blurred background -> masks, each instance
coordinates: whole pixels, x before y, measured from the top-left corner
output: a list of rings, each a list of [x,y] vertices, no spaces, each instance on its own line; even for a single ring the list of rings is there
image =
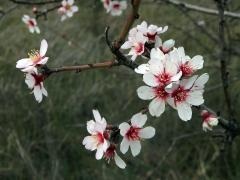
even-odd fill
[[[37,20],[42,34],[30,34],[21,19],[23,14],[32,15],[32,6],[17,5],[7,0],[1,0],[0,5],[1,12],[10,11],[6,14],[1,13],[0,24],[0,180],[24,179],[105,179],[167,179],[171,180],[206,179],[240,179],[240,146],[238,137],[230,145],[226,145],[218,135],[223,132],[219,126],[214,132],[206,133],[202,131],[202,123],[199,112],[194,109],[192,121],[184,122],[179,119],[176,111],[170,108],[159,118],[148,117],[147,125],[153,125],[157,130],[155,137],[142,143],[142,152],[134,159],[129,152],[125,155],[119,154],[127,163],[127,168],[122,170],[115,166],[114,162],[107,164],[104,160],[96,161],[94,152],[87,151],[82,144],[82,139],[88,134],[86,128],[86,121],[92,119],[92,109],[97,108],[110,124],[114,124],[126,121],[135,113],[145,106],[150,102],[141,100],[137,97],[136,89],[143,84],[142,77],[125,67],[114,67],[110,69],[104,69],[85,71],[80,73],[66,72],[53,75],[44,82],[49,95],[42,103],[38,104],[24,82],[24,74],[14,67],[17,60],[24,58],[31,49],[38,49],[41,41],[44,37],[48,42],[49,46],[47,54],[50,58],[48,63],[49,67],[90,63],[94,63],[112,59],[113,56],[105,43],[104,32],[106,26],[110,26],[110,38],[116,39],[126,18],[130,6],[128,1],[128,9],[119,17],[114,17],[106,13],[100,0],[80,0],[76,2],[80,10],[72,18],[62,22],[56,11],[48,14],[46,21],[42,16]],[[184,46],[187,54],[192,56],[199,54],[203,56],[205,61],[205,67],[198,74],[205,72],[210,73],[210,81],[206,84],[205,103],[213,109],[220,112],[222,116],[227,118],[226,105],[221,84],[219,55],[220,49],[220,43],[218,39],[218,30],[219,16],[209,15],[193,11],[188,11],[170,4],[153,2],[149,0],[143,0],[140,10],[140,19],[135,22],[135,26],[145,20],[150,24],[161,26],[168,25],[170,29],[160,37],[164,40],[172,38],[176,40],[176,47]],[[230,83],[230,92],[234,105],[235,117],[239,117],[240,95],[240,65],[239,61],[240,49],[239,43],[240,37],[240,19],[226,18],[227,26],[226,37],[229,49],[227,58]],[[215,2],[211,0],[185,0],[185,2],[214,9],[217,9]],[[236,0],[228,0],[227,10],[240,13],[240,2]],[[38,6],[40,10],[54,6],[50,5]],[[139,58],[136,63],[141,63],[145,60]]]

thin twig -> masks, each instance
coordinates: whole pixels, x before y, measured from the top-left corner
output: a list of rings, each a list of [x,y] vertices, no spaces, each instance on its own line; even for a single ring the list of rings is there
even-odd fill
[[[57,3],[61,2],[63,0],[55,0],[41,1],[35,1],[35,2],[27,0],[8,0],[16,4],[25,5],[43,5]]]

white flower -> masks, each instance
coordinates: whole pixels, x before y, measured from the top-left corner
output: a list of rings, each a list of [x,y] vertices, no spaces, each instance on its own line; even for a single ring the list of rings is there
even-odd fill
[[[129,48],[131,49],[128,55],[132,55],[131,59],[134,61],[136,58],[138,56],[143,54],[145,49],[145,43],[147,40],[147,38],[140,32],[138,32],[136,28],[134,28],[129,32],[128,41],[127,41],[120,47],[123,49],[129,49]]]
[[[32,33],[36,32],[38,35],[40,32],[40,30],[37,24],[37,22],[35,18],[31,18],[27,15],[23,15],[22,20],[27,26],[29,30],[30,33]]]
[[[143,76],[143,81],[148,85],[152,87],[156,87],[160,85],[167,85],[172,82],[177,81],[181,78],[182,74],[182,72],[178,70],[177,65],[172,62],[166,59],[164,54],[158,49],[153,48],[151,51],[150,56],[149,67],[149,71],[145,74]]]
[[[183,120],[186,121],[191,119],[192,115],[192,111],[191,106],[198,106],[204,103],[203,94],[204,90],[204,86],[208,80],[210,76],[206,73],[199,77],[196,75],[188,79],[184,79],[179,82],[180,83],[175,83],[171,84],[165,88],[166,92],[170,93],[169,97],[168,102],[173,108],[177,109],[179,117]]]
[[[152,127],[147,127],[143,128],[143,127],[147,120],[147,116],[146,115],[141,113],[136,113],[138,114],[133,115],[131,119],[131,125],[125,122],[119,125],[120,133],[123,137],[123,139],[120,145],[120,150],[124,155],[128,150],[130,145],[131,151],[133,156],[137,156],[140,152],[141,148],[141,143],[139,142],[143,139],[147,139],[152,138],[155,134],[155,129]]]
[[[62,3],[62,7],[59,8],[58,11],[62,16],[61,19],[61,21],[63,21],[68,18],[71,18],[75,12],[76,13],[78,11],[78,7],[74,5],[72,4],[74,4],[74,0],[63,0]]]
[[[180,70],[182,71],[184,77],[185,76],[190,76],[196,71],[203,68],[203,65],[204,61],[202,56],[198,55],[195,56],[191,59],[189,56],[185,55],[185,52],[183,47],[178,47],[180,48],[175,48],[174,50],[169,53],[170,57],[170,60],[177,64]]]
[[[88,131],[91,135],[84,138],[83,142],[82,142],[86,149],[90,150],[91,151],[97,150],[96,155],[97,156],[95,156],[97,160],[101,159],[106,151],[109,145],[109,143],[105,137],[105,132],[107,124],[107,123],[104,117],[101,117],[100,112],[99,114],[98,110],[93,110],[93,113],[95,121],[93,120],[88,121],[87,124],[87,129]]]
[[[155,46],[156,47],[160,48],[161,51],[165,54],[169,53],[174,46],[175,44],[175,40],[171,39],[170,39],[166,41],[162,42],[162,41],[160,38],[156,41]]]
[[[111,0],[101,0],[103,4],[104,7],[107,11],[108,13],[110,10],[110,6]]]
[[[114,160],[116,164],[119,168],[124,169],[126,167],[126,163],[119,157],[116,151],[116,146],[112,144],[108,147],[108,148],[104,154],[104,158],[108,161],[108,164],[110,160],[113,159],[114,159]]]
[[[112,16],[119,16],[123,13],[121,12],[127,8],[127,2],[125,1],[119,1],[115,0],[110,2],[110,6],[108,10],[108,12],[110,12]]]
[[[48,94],[46,90],[43,85],[44,77],[43,75],[39,74],[38,73],[37,69],[35,68],[33,68],[32,71],[27,72],[29,73],[26,73],[25,83],[28,85],[29,89],[32,89],[35,97],[36,101],[40,103],[42,101],[43,97],[43,95],[47,96]]]
[[[148,38],[148,42],[155,42],[158,38],[158,40],[160,39],[158,35],[163,33],[167,31],[168,27],[168,26],[163,27],[159,27],[155,25],[150,25],[148,26],[146,22],[147,21],[143,21],[140,25],[137,25],[137,30],[141,32]]]
[[[218,124],[218,118],[214,115],[205,110],[204,109],[201,113],[202,118],[203,120],[202,127],[205,132],[208,130],[212,130],[213,125],[214,126],[217,126]]]
[[[41,51],[32,50],[31,53],[27,54],[29,55],[29,58],[25,58],[17,61],[16,68],[23,69],[21,70],[25,72],[29,70],[31,71],[33,67],[46,64],[48,60],[48,57],[45,57],[45,55],[47,51],[48,45],[46,40],[45,39],[41,41],[40,50]]]

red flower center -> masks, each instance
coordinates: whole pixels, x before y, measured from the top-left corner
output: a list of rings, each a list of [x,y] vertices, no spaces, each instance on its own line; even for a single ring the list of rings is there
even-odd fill
[[[115,145],[111,144],[108,148],[104,154],[105,159],[108,160],[115,158],[114,157],[116,148]]]
[[[119,8],[120,10],[120,4],[115,4],[114,3],[113,8],[118,10]]]
[[[192,75],[193,71],[192,67],[187,63],[183,64],[180,65],[180,69],[182,72],[183,76],[188,76]]]
[[[158,48],[165,54],[168,54],[166,53],[170,52],[171,49],[165,48],[162,47],[162,46]]]
[[[132,127],[132,125],[128,131],[127,130],[126,136],[128,140],[133,140],[131,141],[138,140],[140,139],[139,134],[139,130],[142,128]]]
[[[157,97],[164,100],[168,97],[169,94],[166,92],[164,86],[157,86],[159,87],[155,87],[154,90],[156,97]]]
[[[181,102],[185,101],[188,95],[188,90],[186,90],[181,86],[179,86],[174,92],[173,90],[172,96],[174,99],[175,104]]]
[[[171,78],[171,77],[168,73],[164,72],[165,73],[160,74],[157,76],[156,77],[158,81],[158,82],[165,85],[170,82]]]
[[[35,24],[33,20],[29,20],[28,22],[28,26],[33,27],[35,26]]]
[[[149,40],[150,41],[155,41],[155,38],[157,34],[157,32],[153,34],[151,33],[147,33],[146,37],[147,36]]]
[[[44,80],[44,79],[43,75],[38,75],[34,73],[32,73],[33,78],[34,76],[35,82],[35,86],[40,85],[41,87],[41,82],[45,81]]]

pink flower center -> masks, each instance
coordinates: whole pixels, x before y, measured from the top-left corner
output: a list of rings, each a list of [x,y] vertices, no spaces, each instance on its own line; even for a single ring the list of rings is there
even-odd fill
[[[188,76],[192,75],[193,71],[192,67],[187,63],[183,64],[180,65],[180,69],[182,72],[183,76]]]
[[[163,73],[158,75],[159,76],[156,76],[158,82],[165,85],[170,82],[171,78],[171,77],[168,73],[164,72]]]
[[[157,32],[153,34],[151,33],[147,33],[146,37],[147,36],[149,40],[150,41],[155,41],[155,38],[157,34]]]
[[[28,26],[33,27],[35,26],[35,24],[33,20],[28,20]]]
[[[135,42],[134,47],[136,54],[140,55],[141,54],[144,52],[144,44],[142,43],[136,43]]]
[[[208,112],[206,112],[202,114],[202,118],[204,122],[208,123],[210,119],[211,118],[216,117],[214,115]]]
[[[98,133],[97,135],[97,139],[99,143],[99,144],[103,144],[104,142],[104,137],[102,133]]]
[[[139,132],[141,128],[133,127],[131,126],[129,130],[127,131],[126,136],[128,140],[133,140],[131,141],[139,140],[140,139],[139,134]]]
[[[155,87],[154,90],[156,97],[160,98],[161,99],[166,100],[169,94],[166,92],[164,86],[157,86],[159,87]]]
[[[105,0],[105,4],[108,5],[110,4],[110,0]]]
[[[116,148],[115,145],[111,144],[108,148],[104,154],[105,159],[108,160],[113,159],[114,155],[115,157],[115,152]]]
[[[38,75],[34,73],[32,73],[33,78],[34,76],[35,82],[35,86],[36,86],[40,85],[41,87],[41,82],[45,81],[44,80],[44,79],[43,75]]]
[[[186,90],[181,86],[180,86],[175,90],[173,91],[172,96],[174,99],[175,104],[178,103],[185,101],[188,95],[188,90]]]

